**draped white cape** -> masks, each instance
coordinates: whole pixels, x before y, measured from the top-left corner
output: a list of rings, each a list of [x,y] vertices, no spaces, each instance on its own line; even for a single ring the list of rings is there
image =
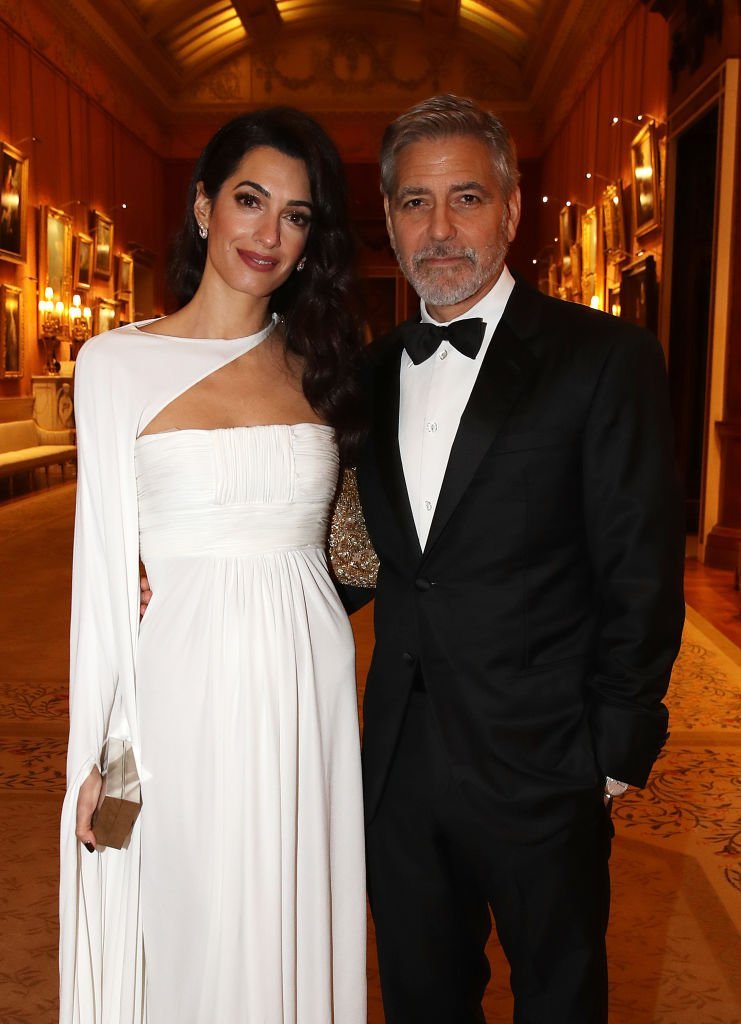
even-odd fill
[[[70,664],[70,732],[67,766],[67,790],[62,811],[60,886],[60,1024],[142,1024],[146,1019],[140,899],[140,836],[137,822],[127,849],[87,853],[75,837],[78,790],[98,760],[107,733],[130,738],[141,766],[137,720],[135,667],[139,620],[139,540],[134,448],[136,438],[156,414],[195,384],[261,342],[275,327],[275,320],[259,334],[231,340],[179,339],[142,332],[138,328],[151,321],[128,325],[89,340],[80,353],[75,370],[75,404],[78,444],[78,474],[73,569]]]

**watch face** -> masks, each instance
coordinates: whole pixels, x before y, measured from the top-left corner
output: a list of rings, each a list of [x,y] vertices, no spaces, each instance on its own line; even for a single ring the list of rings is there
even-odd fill
[[[628,784],[611,778],[606,779],[605,789],[608,794],[614,797],[623,795],[628,788]]]

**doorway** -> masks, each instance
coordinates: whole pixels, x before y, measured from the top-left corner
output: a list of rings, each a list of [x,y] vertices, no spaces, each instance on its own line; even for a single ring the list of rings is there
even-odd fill
[[[685,485],[687,532],[698,533],[705,444],[705,418],[713,267],[719,108],[716,104],[681,133],[676,142],[676,173],[668,368],[671,400],[675,426],[678,465]]]

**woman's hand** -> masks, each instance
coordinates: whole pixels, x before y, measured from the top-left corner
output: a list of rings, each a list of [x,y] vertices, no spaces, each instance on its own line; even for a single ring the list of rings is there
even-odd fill
[[[92,817],[97,807],[102,785],[102,777],[97,767],[93,767],[90,774],[80,787],[77,804],[76,827],[76,836],[89,852],[93,853],[96,848],[96,842],[92,827]]]
[[[142,618],[152,597],[152,593],[146,575],[142,575],[140,578],[140,588],[141,592],[140,605],[140,616]]]

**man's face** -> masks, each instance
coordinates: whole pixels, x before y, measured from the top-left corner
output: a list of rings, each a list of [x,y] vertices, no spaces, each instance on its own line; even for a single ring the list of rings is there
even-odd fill
[[[398,155],[394,193],[384,199],[389,236],[401,269],[434,318],[446,322],[469,310],[494,284],[501,273],[509,244],[515,236],[520,214],[520,193],[517,187],[508,199],[504,199],[488,147],[473,135],[458,135],[408,144]]]

